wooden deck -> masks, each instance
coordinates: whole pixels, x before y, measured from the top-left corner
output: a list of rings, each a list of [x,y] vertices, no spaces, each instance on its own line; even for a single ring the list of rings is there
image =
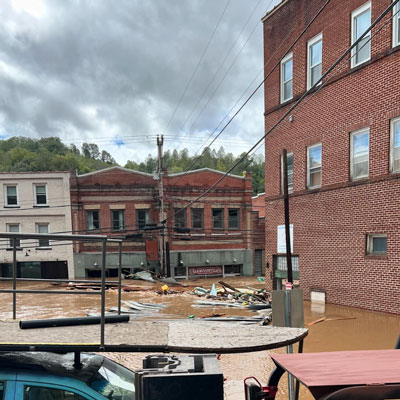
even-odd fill
[[[19,329],[19,321],[0,321],[0,350],[25,350],[42,351],[61,348],[66,351],[110,351],[133,352],[170,352],[193,353],[240,353],[272,349],[295,343],[307,336],[308,330],[304,328],[288,328],[254,325],[243,325],[230,322],[216,322],[188,320],[139,321],[135,320],[125,323],[105,324],[105,346],[100,348],[100,325],[93,325],[31,329]]]

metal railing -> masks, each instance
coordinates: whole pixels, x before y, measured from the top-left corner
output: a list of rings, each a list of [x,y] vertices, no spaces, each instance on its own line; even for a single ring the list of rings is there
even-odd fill
[[[13,259],[12,278],[0,278],[0,280],[12,280],[13,284],[13,289],[0,289],[0,293],[13,293],[13,319],[16,319],[16,297],[17,293],[50,294],[101,295],[100,347],[104,347],[105,341],[105,313],[106,261],[106,250],[107,242],[119,243],[118,283],[118,316],[121,312],[121,287],[122,277],[121,273],[122,267],[122,239],[110,239],[104,235],[86,235],[64,234],[18,233],[4,232],[0,232],[0,238],[8,239],[12,242]],[[39,290],[17,289],[17,281],[59,282],[88,283],[98,282],[94,281],[67,279],[49,279],[27,278],[17,278],[17,241],[21,239],[39,239],[58,241],[81,241],[102,242],[101,273],[101,292],[74,291],[58,290],[57,291],[49,290]]]

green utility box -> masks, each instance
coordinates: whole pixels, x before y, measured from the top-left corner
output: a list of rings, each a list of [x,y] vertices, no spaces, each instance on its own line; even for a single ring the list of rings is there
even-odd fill
[[[272,291],[272,325],[279,327],[289,327],[304,328],[304,317],[303,294],[303,289],[293,289],[291,290],[276,290]],[[290,303],[289,304],[288,316],[289,322],[287,325],[286,308],[286,302]]]

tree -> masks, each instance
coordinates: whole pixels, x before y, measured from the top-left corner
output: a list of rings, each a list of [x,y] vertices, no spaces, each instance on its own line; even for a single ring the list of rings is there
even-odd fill
[[[101,161],[110,164],[116,164],[115,160],[111,155],[111,154],[104,150],[101,153]]]

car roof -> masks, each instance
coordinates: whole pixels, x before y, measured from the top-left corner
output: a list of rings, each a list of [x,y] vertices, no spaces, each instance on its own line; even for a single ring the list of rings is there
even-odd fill
[[[79,369],[74,366],[74,353],[68,353],[64,354],[48,352],[0,352],[0,369],[28,372],[44,372],[57,375],[72,377],[86,382],[94,376],[102,365],[104,361],[104,357],[96,354],[88,353],[80,353],[80,359],[81,365]]]

